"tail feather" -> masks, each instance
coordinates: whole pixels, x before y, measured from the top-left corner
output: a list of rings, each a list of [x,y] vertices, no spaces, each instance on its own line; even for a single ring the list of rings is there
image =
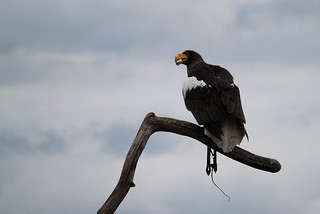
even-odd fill
[[[231,117],[230,117],[222,121],[220,125],[205,124],[205,134],[209,137],[216,143],[218,147],[222,149],[224,153],[230,152],[238,145],[240,144],[245,134],[248,137],[247,133],[241,120]]]

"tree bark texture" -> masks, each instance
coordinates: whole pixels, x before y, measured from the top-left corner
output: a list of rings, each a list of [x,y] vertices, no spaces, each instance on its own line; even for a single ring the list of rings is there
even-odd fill
[[[127,154],[118,183],[113,191],[101,208],[98,210],[98,214],[109,214],[114,213],[127,194],[130,188],[134,186],[133,180],[138,160],[146,145],[150,136],[154,133],[159,131],[170,132],[186,136],[193,138],[207,146],[209,146],[224,155],[228,157],[251,167],[262,170],[274,173],[280,171],[281,167],[280,163],[277,160],[256,155],[238,147],[237,147],[231,152],[225,153],[213,143],[211,139],[204,134],[203,128],[195,124],[188,122],[171,118],[158,117],[153,113],[148,113],[143,121],[133,142]]]

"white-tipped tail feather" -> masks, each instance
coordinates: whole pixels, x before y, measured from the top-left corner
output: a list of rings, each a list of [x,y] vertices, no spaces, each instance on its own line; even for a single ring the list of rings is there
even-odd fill
[[[236,119],[232,118],[229,118],[224,121],[223,122],[220,128],[221,128],[223,134],[221,136],[221,140],[215,137],[210,131],[205,128],[204,133],[214,141],[218,147],[222,149],[225,153],[231,152],[236,146],[240,144],[245,134],[245,132],[243,128],[240,123],[235,122]]]

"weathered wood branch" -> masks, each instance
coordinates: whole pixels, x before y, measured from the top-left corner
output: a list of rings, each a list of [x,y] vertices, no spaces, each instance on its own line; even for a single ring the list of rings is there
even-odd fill
[[[205,145],[209,146],[224,155],[237,161],[254,168],[274,173],[280,171],[281,167],[280,163],[277,160],[256,155],[238,147],[236,147],[231,153],[225,153],[212,142],[204,133],[203,128],[195,124],[188,122],[170,118],[158,117],[153,113],[148,113],[145,118],[127,154],[118,183],[108,199],[98,211],[98,214],[109,214],[114,213],[128,192],[130,188],[134,186],[133,180],[138,160],[146,145],[150,136],[154,133],[159,131],[170,132],[194,138]]]

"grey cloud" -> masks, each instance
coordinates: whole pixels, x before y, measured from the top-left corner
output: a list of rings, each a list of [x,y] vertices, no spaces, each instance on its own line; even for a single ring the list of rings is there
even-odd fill
[[[74,52],[70,53],[62,52],[45,52],[30,51],[25,49],[9,51],[5,54],[0,55],[0,85],[5,86],[30,85],[35,84],[51,84],[58,85],[79,83],[87,85],[90,84],[96,85],[101,84],[110,86],[121,80],[123,84],[134,76],[135,66],[141,61],[132,59],[122,62],[124,58],[129,58],[130,56],[123,54],[106,53]]]
[[[32,132],[29,134],[25,134],[17,132],[13,130],[0,130],[0,154],[4,155],[17,154],[25,155],[42,154],[40,153],[49,154],[64,153],[66,149],[66,143],[62,133],[58,133],[55,131],[46,131]]]
[[[124,122],[123,123],[113,124],[108,127],[108,128],[97,131],[96,131],[95,135],[102,143],[102,147],[101,145],[102,151],[109,153],[125,155],[126,153],[129,149],[134,139],[137,128]]]
[[[235,19],[227,28],[230,36],[228,36],[233,48],[234,54],[228,55],[232,58],[237,57],[240,59],[259,61],[271,61],[281,63],[308,63],[317,64],[319,56],[318,54],[320,46],[316,35],[319,35],[319,28],[317,28],[319,17],[318,9],[320,5],[318,2],[284,1],[277,1],[273,2],[259,3],[251,5],[241,5],[237,11]]]
[[[26,138],[19,136],[18,137],[15,133],[3,131],[0,134],[0,154],[3,155],[7,154],[8,152],[21,153],[31,153],[33,152],[33,148],[32,147]]]
[[[2,6],[1,17],[1,23],[3,27],[2,36],[2,41],[13,46],[19,47],[19,46],[45,50],[58,48],[59,49],[63,48],[67,49],[72,47],[77,48],[76,44],[80,45],[84,43],[83,38],[86,38],[86,32],[92,32],[95,26],[92,20],[88,23],[85,15],[76,14],[78,10],[84,12],[79,6],[77,10],[73,10],[75,2],[70,1],[70,4],[66,4],[61,1],[30,1],[26,2],[16,1],[5,1]],[[77,5],[80,6],[86,7],[86,5]]]
[[[316,63],[320,47],[316,36],[319,32],[318,27],[318,13],[319,3],[315,2],[302,3],[298,1],[279,1],[236,4],[224,3],[214,4],[208,0],[195,3],[190,2],[182,6],[177,2],[163,2],[151,3],[147,1],[136,4],[132,2],[123,3],[116,1],[101,2],[97,1],[80,2],[76,1],[53,1],[29,2],[7,1],[1,7],[1,17],[0,22],[2,26],[1,39],[3,49],[23,47],[27,49],[47,51],[90,51],[143,52],[148,54],[158,52],[164,53],[169,52],[173,53],[181,49],[195,49],[209,53],[217,59],[228,59],[234,61],[248,61],[257,60],[264,61],[295,62]]]
[[[166,32],[160,30],[159,20],[155,19],[153,13],[141,5],[125,4],[110,1],[106,2],[98,1],[90,1],[86,2],[70,1],[66,3],[62,1],[40,1],[29,2],[7,1],[2,5],[1,18],[2,32],[1,36],[3,49],[7,49],[11,47],[17,47],[21,46],[33,49],[52,50],[104,50],[137,48],[141,45],[150,45],[160,40]]]
[[[109,124],[108,127],[98,127],[97,124],[92,131],[93,137],[101,142],[101,151],[106,153],[113,154],[121,155],[124,159],[126,154],[129,150],[134,140],[139,128],[140,124],[133,125],[126,122]],[[178,136],[167,134],[155,133],[150,138],[144,151],[144,153],[152,155],[157,155],[162,154],[169,151],[174,151],[177,147],[176,143],[178,140]]]

